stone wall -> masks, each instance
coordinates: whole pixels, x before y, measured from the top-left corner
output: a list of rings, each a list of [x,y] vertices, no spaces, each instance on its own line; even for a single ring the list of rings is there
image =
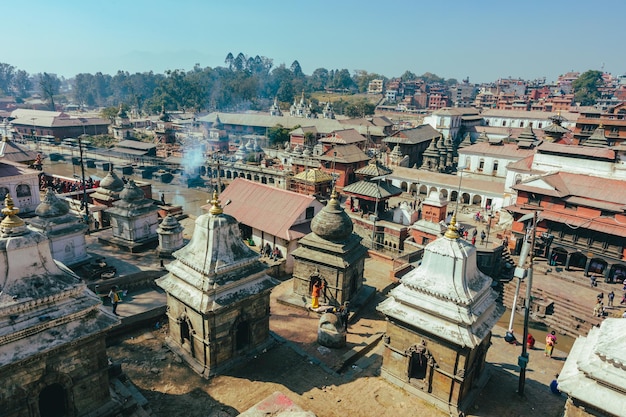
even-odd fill
[[[474,380],[479,377],[483,370],[486,353],[489,344],[490,336],[476,349],[472,350],[453,345],[446,341],[432,336],[419,334],[405,327],[401,324],[390,320],[387,326],[387,330],[383,339],[385,347],[383,355],[382,375],[392,382],[436,405],[445,409],[450,405],[458,408],[472,389]],[[426,377],[422,380],[410,379],[410,369],[411,351],[420,345],[424,341],[429,363],[426,373]]]
[[[246,355],[251,351],[268,340],[269,336],[269,290],[232,303],[213,314],[203,315],[168,295],[168,305],[169,329],[168,342],[185,360],[193,369],[207,377],[232,365],[233,360]],[[241,349],[236,349],[237,333],[237,325],[242,321],[248,322],[247,344]],[[181,333],[183,321],[188,322],[191,344],[183,340]]]
[[[42,390],[53,384],[59,384],[66,394],[65,403],[69,410],[73,410],[70,415],[85,415],[96,410],[110,400],[107,356],[105,348],[104,334],[98,336],[65,344],[60,347],[44,353],[34,355],[26,360],[5,366],[2,370],[2,384],[0,384],[0,409],[3,415],[14,417],[32,416],[31,410],[38,410],[39,404],[39,395]]]

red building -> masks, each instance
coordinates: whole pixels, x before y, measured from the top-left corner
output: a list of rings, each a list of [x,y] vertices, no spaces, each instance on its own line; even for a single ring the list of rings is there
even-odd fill
[[[626,277],[626,200],[626,182],[622,180],[609,179],[588,175],[563,172],[558,172],[532,177],[512,187],[518,193],[516,204],[505,208],[515,217],[512,229],[519,250],[527,227],[532,221],[532,212],[538,212],[536,253],[567,269],[580,269],[586,274],[598,274],[604,276],[608,282],[621,281]]]
[[[615,145],[622,143],[626,140],[626,103],[621,103],[606,111],[602,111],[592,107],[581,109],[580,114],[573,132],[574,137],[580,143],[584,143],[601,124],[604,128],[605,134],[607,139],[610,144]]]
[[[336,177],[335,185],[339,192],[346,186],[356,181],[356,171],[367,165],[370,158],[356,145],[352,144],[350,145],[336,146],[327,150],[319,158],[322,170]]]

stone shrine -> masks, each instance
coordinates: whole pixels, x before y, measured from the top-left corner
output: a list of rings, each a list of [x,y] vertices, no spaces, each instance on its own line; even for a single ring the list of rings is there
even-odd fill
[[[156,246],[158,239],[156,232],[158,224],[158,208],[151,199],[145,198],[143,191],[135,184],[134,180],[130,179],[119,194],[120,200],[113,203],[113,207],[105,210],[110,219],[111,229],[101,232],[98,238],[101,242],[114,245],[132,252],[139,252]]]
[[[168,214],[162,221],[157,229],[157,232],[159,244],[157,250],[160,257],[170,257],[173,252],[183,247],[184,246],[183,231],[184,229],[175,217],[170,214]]]
[[[118,319],[101,309],[101,301],[76,275],[52,258],[48,240],[41,234],[27,228],[19,217],[11,199],[7,197],[2,212],[5,216],[0,225],[0,373],[2,380],[0,387],[0,412],[3,416],[20,417],[31,417],[115,415],[122,412],[123,405],[111,399],[105,339],[105,333],[119,323]]]
[[[169,273],[155,282],[167,292],[167,313],[169,324],[169,333],[166,340],[169,347],[180,356],[194,371],[207,378],[223,371],[245,360],[250,355],[260,351],[270,344],[269,326],[270,292],[278,283],[266,273],[267,266],[260,262],[260,256],[246,245],[241,237],[237,219],[224,213],[216,192],[214,192],[209,213],[199,216],[195,223],[195,229],[189,244],[172,254],[176,260],[166,266]]]
[[[503,305],[497,301],[497,294],[491,287],[492,279],[478,270],[476,263],[476,247],[460,238],[456,226],[456,215],[452,219],[444,236],[428,244],[425,249],[421,265],[403,277],[399,286],[390,291],[388,298],[376,307],[387,318],[387,330],[383,338],[384,348],[381,375],[386,379],[451,414],[460,414],[470,406],[488,379],[485,363],[486,354],[491,343],[491,330],[505,310]]]
[[[599,327],[592,328],[586,337],[578,336],[565,362],[558,378],[558,389],[569,397],[565,406],[565,415],[572,417],[610,417],[626,415],[626,367],[626,318],[606,318]]]
[[[301,300],[305,296],[309,301],[313,285],[317,282],[325,282],[324,296],[330,304],[339,305],[352,300],[363,286],[364,261],[368,250],[362,245],[360,236],[353,232],[353,224],[351,219],[339,204],[339,196],[334,188],[329,202],[313,219],[311,223],[312,232],[300,239],[298,248],[292,252],[294,259],[293,282],[293,293],[298,295]]]
[[[35,211],[36,217],[29,220],[29,227],[33,230],[41,233],[48,238],[52,255],[54,259],[68,266],[71,266],[87,262],[90,257],[87,252],[85,234],[88,228],[86,224],[81,222],[79,218],[69,213],[69,205],[65,201],[58,199],[52,187],[48,187],[43,200],[37,207]]]

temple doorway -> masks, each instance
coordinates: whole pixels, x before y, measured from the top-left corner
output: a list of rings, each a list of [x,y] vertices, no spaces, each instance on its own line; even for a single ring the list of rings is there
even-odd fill
[[[46,387],[40,392],[38,406],[39,404],[39,413],[40,417],[63,417],[68,416],[67,411],[67,403],[66,399],[67,395],[65,390],[62,385],[56,383]]]

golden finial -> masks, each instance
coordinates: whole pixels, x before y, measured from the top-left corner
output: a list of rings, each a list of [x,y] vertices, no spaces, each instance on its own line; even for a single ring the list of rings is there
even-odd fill
[[[604,127],[602,122],[601,121],[598,127],[599,129],[603,129]]]
[[[220,200],[218,199],[218,195],[216,190],[214,190],[213,193],[212,199],[208,202],[212,204],[212,206],[208,212],[212,215],[218,215],[223,213],[223,209],[220,205]]]
[[[23,226],[24,224],[23,220],[17,216],[18,211],[19,213],[19,208],[15,207],[12,199],[8,193],[5,199],[5,206],[1,212],[6,217],[0,222],[0,226],[5,227],[11,228],[16,227]]]
[[[333,187],[330,197],[331,197],[331,199],[337,200],[338,198],[338,194],[335,187]]]
[[[453,239],[458,239],[460,236],[456,224],[456,212],[454,212],[447,230],[444,235],[446,238]]]

